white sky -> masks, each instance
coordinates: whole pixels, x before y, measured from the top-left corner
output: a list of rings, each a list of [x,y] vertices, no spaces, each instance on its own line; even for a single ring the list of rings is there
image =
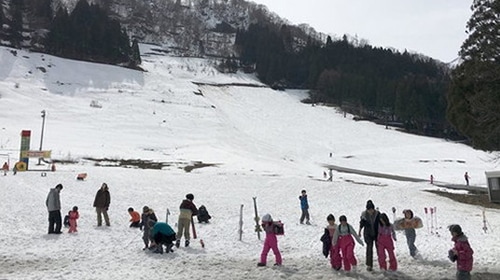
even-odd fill
[[[470,7],[472,0],[420,0],[416,1],[402,0],[357,0],[351,1],[335,0],[254,0],[252,1],[266,6],[272,11],[296,24],[306,23],[320,32],[341,36],[345,34],[357,35],[361,38],[367,39],[371,45],[395,48],[401,50],[415,51],[440,60],[444,62],[449,62],[457,57],[461,45],[466,38],[465,27],[471,14]]]
[[[332,108],[301,103],[306,91],[274,91],[265,87],[227,86],[232,83],[262,85],[254,76],[241,73],[228,75],[217,72],[212,61],[196,58],[169,57],[152,49],[158,47],[141,45],[144,72],[106,65],[68,60],[18,49],[16,57],[5,46],[0,49],[0,164],[10,156],[11,165],[18,159],[21,129],[32,130],[31,147],[36,150],[39,142],[41,123],[40,110],[47,110],[43,148],[51,151],[54,159],[74,162],[57,165],[57,171],[41,176],[40,170],[0,176],[0,229],[0,279],[26,280],[53,279],[124,279],[226,280],[233,279],[386,279],[375,262],[373,274],[365,270],[365,248],[356,243],[355,252],[359,264],[352,276],[332,270],[327,259],[322,256],[320,239],[329,212],[338,217],[344,214],[357,231],[360,215],[369,199],[393,220],[392,207],[397,209],[396,216],[400,217],[403,209],[410,208],[425,221],[424,228],[418,229],[416,245],[421,255],[417,260],[410,258],[404,235],[399,231],[395,247],[400,270],[395,279],[453,279],[457,268],[447,258],[447,252],[453,245],[446,225],[459,222],[474,248],[474,273],[500,273],[500,210],[486,209],[488,232],[483,231],[482,208],[453,201],[424,191],[442,189],[425,181],[432,173],[437,181],[464,185],[463,173],[468,170],[473,185],[485,186],[484,171],[498,169],[488,154],[458,143],[403,133],[368,122],[358,122]],[[140,210],[145,204],[154,209],[159,219],[165,220],[168,208],[171,214],[169,221],[174,228],[179,214],[178,206],[186,193],[194,193],[196,206],[205,205],[213,218],[210,224],[196,224],[198,236],[206,245],[204,249],[196,239],[189,248],[181,247],[171,254],[158,255],[142,250],[141,232],[128,227],[128,206]],[[268,213],[285,223],[285,236],[278,237],[283,259],[283,267],[256,268],[263,244],[256,236],[252,197],[257,197],[260,216]],[[48,235],[45,201],[48,190],[62,182],[61,202],[63,215],[76,204],[80,213],[77,234]],[[364,170],[420,178],[424,182],[412,183],[335,172],[333,183],[323,179],[324,163]],[[111,193],[110,217],[111,227],[97,228],[93,198],[102,181],[107,183]],[[97,166],[84,157],[112,159],[100,164],[115,164],[112,160],[139,159],[171,164],[160,170]],[[313,226],[299,225],[300,209],[299,194],[302,189],[307,189]],[[182,168],[196,161],[218,164],[187,173]],[[243,234],[241,242],[238,235],[240,207],[243,203]],[[81,171],[89,174],[85,182],[74,179]],[[30,163],[31,169],[48,168],[46,164],[38,166],[34,158]],[[424,208],[436,207],[436,215],[425,215]],[[192,82],[203,82],[220,86],[199,86]],[[103,107],[95,109],[89,105],[95,100]],[[274,256],[270,252],[267,262],[274,263]]]

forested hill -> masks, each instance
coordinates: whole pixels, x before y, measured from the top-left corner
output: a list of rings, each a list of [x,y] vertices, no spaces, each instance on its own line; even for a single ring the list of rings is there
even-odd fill
[[[322,102],[336,105],[363,118],[377,121],[389,125],[397,125],[415,133],[450,138],[458,138],[446,119],[446,93],[450,84],[448,67],[442,63],[420,54],[403,53],[385,48],[376,48],[347,36],[331,37],[317,32],[307,25],[294,26],[270,11],[264,6],[243,0],[18,0],[0,0],[0,44],[20,48],[26,48],[69,58],[123,65],[135,68],[141,64],[137,42],[156,43],[167,53],[173,55],[207,57],[218,60],[220,71],[231,72],[241,70],[255,72],[262,81],[276,89],[297,87],[311,89],[310,103]]]

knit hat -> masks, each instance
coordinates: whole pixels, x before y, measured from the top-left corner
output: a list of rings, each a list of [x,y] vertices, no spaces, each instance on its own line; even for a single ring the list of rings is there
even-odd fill
[[[370,200],[368,200],[366,204],[366,208],[367,210],[370,209],[375,209],[375,207],[372,201]]]
[[[194,200],[194,195],[190,193],[186,195],[186,199],[193,200]]]
[[[459,235],[462,234],[462,230],[460,226],[457,224],[453,224],[449,226],[449,229],[451,233],[455,233]]]
[[[265,222],[271,222],[272,220],[272,218],[270,214],[266,214],[262,217],[262,221]]]

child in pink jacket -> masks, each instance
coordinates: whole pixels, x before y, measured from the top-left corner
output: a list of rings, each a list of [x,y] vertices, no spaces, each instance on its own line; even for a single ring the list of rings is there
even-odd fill
[[[266,234],[264,245],[263,249],[261,254],[260,261],[256,266],[266,266],[267,260],[267,256],[271,248],[275,256],[275,266],[282,266],[282,258],[278,246],[277,236],[274,231],[273,222],[272,218],[270,214],[265,214],[262,218],[262,226]]]
[[[381,270],[386,271],[387,269],[386,254],[386,250],[389,257],[389,271],[397,271],[397,261],[394,252],[394,244],[393,240],[396,241],[396,237],[393,225],[390,222],[388,217],[385,213],[381,213],[379,217],[379,227],[377,241],[377,250],[379,266]]]
[[[354,242],[353,235],[358,243],[364,247],[364,244],[360,237],[356,233],[354,229],[351,225],[347,223],[347,219],[345,215],[339,217],[340,224],[336,230],[332,239],[332,246],[338,246],[344,266],[344,270],[347,272],[351,271],[352,266],[357,266],[357,261],[354,252],[355,243]]]
[[[457,224],[449,225],[449,229],[452,236],[452,240],[454,243],[454,247],[449,250],[449,254],[450,260],[457,263],[456,280],[471,280],[471,275],[470,273],[473,267],[473,256],[474,252],[469,243],[468,239],[462,231],[462,228]]]
[[[77,232],[77,220],[79,217],[78,207],[76,206],[74,206],[72,210],[72,211],[69,212],[69,231],[67,232],[72,233]]]

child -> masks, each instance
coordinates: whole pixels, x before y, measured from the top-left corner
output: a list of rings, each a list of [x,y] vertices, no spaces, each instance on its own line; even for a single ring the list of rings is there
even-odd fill
[[[71,213],[71,209],[69,212],[68,210],[68,214],[64,217],[64,219],[63,223],[66,228],[69,228],[70,224],[69,223],[69,214]]]
[[[325,232],[321,239],[323,243],[323,253],[327,258],[330,254],[330,264],[333,269],[338,270],[341,268],[341,260],[338,246],[332,244],[332,239],[338,227],[335,221],[333,214],[329,214],[327,217],[328,226],[325,228]]]
[[[384,213],[380,214],[379,228],[377,240],[377,246],[378,260],[380,269],[384,271],[387,270],[386,256],[385,252],[386,250],[389,257],[389,271],[397,271],[397,261],[394,252],[394,244],[393,240],[396,241],[396,237],[393,225],[390,222],[388,216]]]
[[[198,210],[198,213],[197,218],[199,223],[200,223],[204,222],[209,223],[209,219],[211,219],[211,215],[208,212],[205,206],[203,205],[201,205]]]
[[[149,221],[154,221],[156,222],[158,220],[153,210],[147,206],[143,206],[143,212],[141,217],[141,221],[140,228],[143,232],[143,236],[142,238],[145,245],[146,246],[142,249],[144,250],[148,249],[150,244],[150,238],[151,240],[150,234],[150,230]]]
[[[77,220],[79,217],[78,207],[76,206],[74,206],[72,210],[73,211],[70,211],[68,215],[69,217],[69,231],[67,232],[72,233],[77,232]]]
[[[129,209],[128,207],[128,212],[131,217],[130,222],[131,222],[130,227],[139,228],[141,225],[140,220],[141,222],[141,218],[140,214],[131,207]]]
[[[409,249],[410,255],[414,258],[416,257],[417,253],[417,249],[414,243],[415,243],[416,237],[416,232],[414,228],[407,228],[404,230],[407,241],[407,244]],[[413,219],[414,215],[412,211],[413,210],[405,209],[407,210],[403,210],[403,213],[406,221]]]
[[[307,197],[306,190],[302,190],[301,193],[301,195],[299,197],[300,202],[301,210],[300,224],[303,224],[304,220],[306,220],[306,224],[309,225],[310,225],[310,218],[308,210],[309,208],[308,201]]]
[[[454,246],[449,252],[450,259],[457,262],[456,280],[470,280],[471,276],[470,272],[473,266],[473,250],[470,245],[467,238],[462,231],[461,226],[455,224],[448,227],[452,236],[452,241],[454,242]]]
[[[364,246],[364,244],[360,237],[357,235],[354,229],[351,225],[347,223],[347,219],[345,215],[339,217],[340,224],[334,234],[332,241],[333,246],[337,245],[340,251],[342,260],[344,265],[344,269],[347,273],[351,270],[351,266],[357,266],[357,261],[354,255],[354,250],[355,244],[352,235],[353,235],[358,243],[362,246]]]
[[[265,214],[262,218],[262,227],[266,233],[266,237],[264,242],[264,246],[261,255],[260,261],[256,266],[266,266],[267,260],[267,254],[271,248],[275,256],[275,266],[282,266],[282,260],[280,252],[278,248],[278,245],[276,233],[274,231],[273,221],[270,214]]]

